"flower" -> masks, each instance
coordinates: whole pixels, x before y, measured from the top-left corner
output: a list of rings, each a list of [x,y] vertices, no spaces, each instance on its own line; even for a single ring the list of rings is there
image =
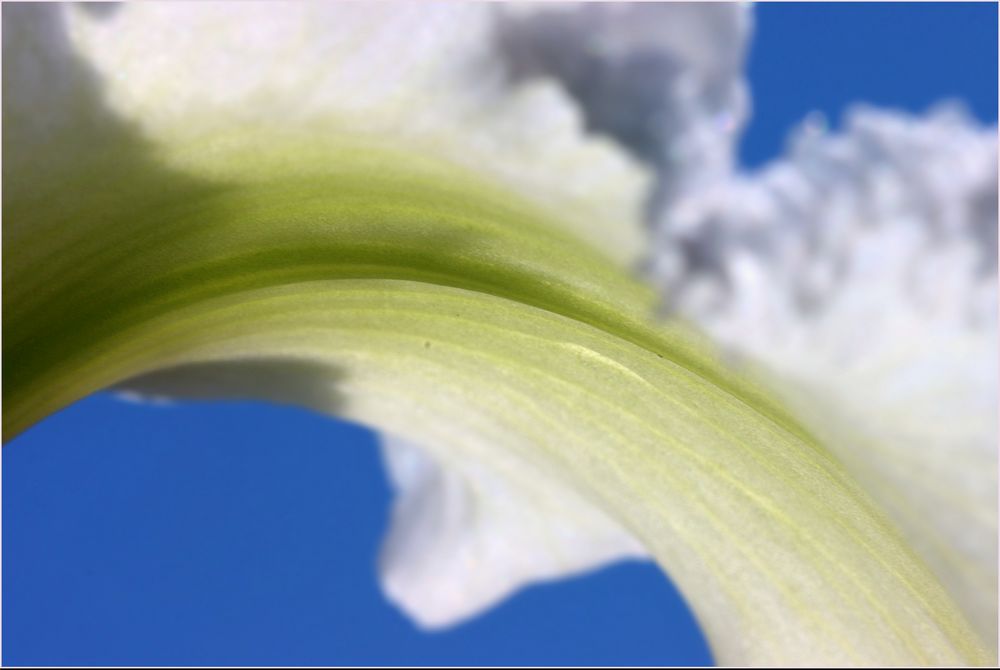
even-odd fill
[[[771,355],[768,336],[746,328],[788,301],[782,282],[834,262],[826,256],[862,257],[867,232],[821,247],[812,265],[794,256],[805,232],[790,232],[773,177],[734,176],[730,150],[747,105],[740,65],[749,20],[744,6],[520,7],[456,4],[146,4],[109,7],[11,7],[4,10],[5,428],[8,436],[86,393],[111,385],[166,396],[242,396],[294,402],[384,430],[386,459],[400,492],[382,564],[388,594],[424,625],[439,627],[471,615],[525,583],[648,552],[673,575],[700,617],[720,661],[741,663],[984,662],[988,657],[947,593],[860,486],[885,476],[896,462],[855,459],[858,446],[883,437],[891,450],[900,439],[878,402],[899,377],[875,375],[865,412],[881,421],[844,437],[832,423],[856,409],[843,401],[858,382],[849,376],[828,390],[825,375],[836,362],[801,344],[797,358]],[[645,259],[681,314],[696,321],[720,343],[768,365],[794,416],[741,373],[719,363],[706,341],[682,322],[652,323],[655,295],[627,272],[643,253],[644,212],[651,213],[663,253]],[[789,338],[838,334],[787,307],[784,316]],[[737,196],[769,213],[755,241],[744,235],[746,211],[728,205]],[[822,313],[848,325],[861,306],[847,299]],[[940,263],[963,268],[966,233],[956,231],[956,251]],[[856,186],[823,175],[814,180],[852,198]],[[979,617],[965,596],[980,582],[956,581],[950,588]],[[948,314],[943,343],[968,333]],[[782,171],[807,182],[811,171],[795,163]],[[811,161],[832,162],[822,140]],[[888,189],[910,187],[889,169]],[[832,444],[821,448],[800,421]],[[879,331],[892,343],[899,325]]]

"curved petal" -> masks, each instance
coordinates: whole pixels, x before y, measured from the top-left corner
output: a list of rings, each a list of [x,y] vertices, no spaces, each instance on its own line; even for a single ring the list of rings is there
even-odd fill
[[[556,85],[540,81],[511,85],[492,54],[493,8],[447,3],[418,8],[413,4],[329,7],[304,3],[280,8],[261,3],[237,10],[229,4],[205,3],[195,11],[180,5],[115,6],[105,13],[48,9],[19,13],[10,31],[10,70],[27,96],[12,97],[8,117],[16,128],[11,162],[19,165],[45,154],[41,178],[14,180],[14,187],[53,181],[50,143],[58,142],[62,159],[101,152],[106,144],[128,140],[156,152],[158,163],[182,162],[185,175],[218,176],[210,161],[191,163],[174,146],[244,142],[231,126],[277,129],[298,124],[335,137],[349,133],[359,147],[374,136],[379,143],[409,143],[512,186],[540,204],[575,214],[557,218],[620,262],[634,259],[639,248],[641,195],[646,189],[645,174],[607,143],[584,136],[576,109]],[[548,496],[568,511],[557,526],[538,522],[528,531],[536,536],[535,553],[522,552],[520,562],[479,550],[484,560],[431,570],[429,559],[445,556],[459,542],[467,549],[496,543],[503,527],[512,528],[514,511],[495,518],[491,534],[486,524],[440,528],[439,543],[403,544],[397,539],[412,532],[397,523],[386,546],[407,548],[402,557],[384,561],[383,582],[390,595],[421,621],[441,625],[466,617],[525,583],[554,576],[560,568],[579,570],[640,552],[636,541],[564,487]],[[242,370],[190,369],[128,383],[130,389],[178,396],[247,395],[249,389],[275,389],[275,374],[281,378],[280,392],[266,392],[270,399],[289,402],[318,387],[292,381],[272,366],[254,366]],[[474,472],[444,460],[440,478],[465,492],[455,503],[484,505],[474,492],[495,490],[481,485]],[[464,598],[445,604],[435,595],[447,579]],[[414,497],[404,495],[398,502],[400,519],[422,518],[422,508],[404,511]],[[323,411],[336,411],[322,394],[309,404]],[[38,116],[29,101],[53,112],[51,119]],[[177,174],[160,174],[150,180],[177,181]],[[92,91],[79,82],[98,82],[104,90]],[[85,55],[85,77],[75,54]],[[90,142],[71,153],[65,146]],[[57,86],[38,88],[38,82],[57,82]],[[124,172],[149,170],[128,165]]]
[[[6,437],[90,391],[174,366],[273,362],[311,370],[306,381],[325,385],[334,412],[424,444],[440,461],[484,464],[494,477],[512,462],[518,477],[562,487],[614,519],[646,545],[692,600],[721,661],[750,663],[951,663],[989,660],[947,595],[838,463],[756,388],[723,368],[680,328],[657,328],[646,321],[654,297],[603,255],[566,232],[590,236],[600,228],[575,222],[623,210],[587,207],[592,192],[543,186],[578,182],[575,162],[537,183],[512,167],[542,155],[541,173],[558,168],[558,158],[530,145],[497,143],[497,127],[522,137],[500,105],[453,106],[449,96],[402,96],[424,112],[412,120],[372,93],[378,104],[337,114],[325,111],[284,125],[251,111],[257,102],[266,113],[268,96],[241,77],[236,64],[220,71],[257,96],[223,96],[203,109],[171,104],[137,69],[197,54],[198,42],[151,49],[144,16],[166,34],[187,35],[195,25],[220,34],[216,49],[259,46],[228,35],[219,7],[177,10],[130,5],[107,16],[24,12],[27,40],[45,41],[45,15],[68,20],[77,57],[54,63],[80,75],[63,101],[73,110],[51,134],[34,129],[27,111],[5,129],[4,274],[4,422]],[[187,102],[212,101],[212,87],[185,96],[185,79],[200,73],[190,67],[174,76],[158,73]],[[24,41],[4,37],[4,70],[32,61]],[[416,25],[391,31],[388,47],[425,35]],[[608,155],[607,145],[581,143],[591,157]],[[30,85],[15,106],[30,110]],[[164,18],[192,20],[183,32]]]

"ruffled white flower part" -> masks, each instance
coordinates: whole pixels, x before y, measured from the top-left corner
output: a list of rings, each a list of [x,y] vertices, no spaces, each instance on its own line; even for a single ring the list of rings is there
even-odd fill
[[[211,141],[223,130],[337,127],[329,132],[390,138],[467,166],[470,171],[495,177],[539,202],[574,214],[575,230],[622,262],[635,258],[643,246],[637,223],[641,196],[649,183],[628,157],[604,139],[583,136],[578,110],[551,80],[513,85],[498,48],[499,8],[471,3],[251,3],[246,5],[206,2],[193,8],[182,3],[155,3],[123,7],[104,17],[71,12],[68,29],[75,47],[97,72],[105,88],[104,102],[115,114],[135,122],[144,135],[167,145]],[[187,171],[202,169],[176,155],[164,159]],[[609,220],[631,222],[610,229],[602,223]]]
[[[501,22],[500,43],[515,78],[552,77],[559,79],[582,109],[589,130],[613,137],[637,157],[655,168],[658,176],[652,208],[732,176],[735,160],[735,142],[749,114],[749,92],[743,68],[753,19],[749,3],[659,3],[643,6],[621,3],[598,3],[582,5],[541,3],[522,6],[515,4]]]
[[[17,170],[16,189],[60,183],[52,176],[76,156],[98,157],[113,141],[136,141],[161,166],[200,183],[233,179],[251,185],[279,173],[288,180],[334,162],[321,140],[336,134],[339,145],[405,144],[408,156],[428,154],[509,186],[623,264],[642,250],[642,207],[651,185],[639,163],[655,167],[660,179],[651,206],[664,214],[656,270],[674,304],[717,336],[810,393],[789,393],[807,418],[828,399],[837,410],[813,419],[815,429],[839,437],[831,442],[920,542],[935,536],[913,529],[926,520],[969,570],[935,567],[960,595],[972,612],[993,611],[977,574],[995,543],[994,510],[976,507],[996,491],[981,478],[996,471],[983,435],[995,427],[994,349],[982,350],[996,323],[969,294],[974,283],[989,302],[994,284],[970,282],[984,262],[974,237],[996,229],[962,223],[997,216],[987,200],[977,216],[976,174],[996,179],[996,153],[980,151],[983,136],[954,121],[859,123],[844,139],[810,140],[789,162],[759,177],[732,180],[733,143],[747,107],[740,69],[749,21],[743,5],[697,5],[510,9],[468,4],[133,4],[97,11],[65,6],[4,9],[4,78],[20,95],[4,97],[4,170]],[[443,453],[439,444],[388,443],[387,459],[400,493],[382,563],[387,592],[421,623],[437,627],[471,615],[523,584],[641,553],[634,540],[554,472],[539,470],[518,446],[498,443],[511,434],[486,411],[424,426],[424,434],[463,448]],[[189,368],[136,381],[137,390],[179,396],[261,396],[336,413],[350,382],[321,372],[315,379],[286,361],[224,369]],[[760,631],[721,627],[714,630],[716,644],[768,650],[761,658],[783,658],[790,632],[755,647]],[[563,353],[604,370],[611,359],[569,343]],[[384,418],[385,407],[361,393],[351,416]],[[404,421],[381,423],[398,432],[423,419],[419,403],[408,397]],[[920,507],[923,488],[910,488],[910,478],[939,484],[932,505]],[[376,374],[366,381],[389,395],[400,379]],[[945,498],[974,493],[968,515]],[[275,137],[296,159],[268,152]],[[925,543],[928,560],[950,555]],[[284,141],[287,128],[304,128],[303,136]],[[976,514],[989,535],[969,531]],[[714,599],[721,612],[736,600]],[[445,388],[427,402],[448,401]],[[796,649],[816,647],[804,636]]]
[[[659,251],[652,265],[671,306],[691,317],[734,352],[761,364],[775,376],[775,386],[865,484],[868,491],[887,509],[988,640],[996,641],[997,601],[997,129],[981,128],[956,108],[944,107],[924,119],[860,107],[849,115],[844,131],[830,135],[813,119],[801,126],[786,157],[762,171],[677,199],[662,211],[657,230]]]
[[[117,137],[122,123],[137,134],[161,163],[189,175],[209,179],[230,177],[232,165],[217,173],[206,144],[243,141],[261,127],[275,133],[297,126],[404,142],[508,183],[520,194],[561,212],[574,230],[620,262],[635,262],[643,246],[642,213],[651,182],[638,163],[610,139],[619,139],[633,148],[666,146],[670,156],[640,154],[639,160],[668,168],[672,178],[728,169],[729,136],[697,133],[704,119],[730,118],[729,131],[744,114],[738,68],[747,25],[745,8],[674,6],[558,9],[563,38],[551,51],[549,13],[520,8],[454,3],[388,4],[250,3],[245,5],[149,3],[93,9],[64,6],[5,13],[9,60],[4,73],[22,95],[5,101],[5,119],[18,128],[4,149],[11,170],[46,175],[61,168],[53,159],[98,152]],[[524,584],[581,571],[645,552],[629,534],[568,486],[489,445],[467,445],[473,459],[389,439],[384,452],[398,495],[381,562],[382,580],[389,596],[424,626],[445,626],[479,612]],[[276,365],[189,369],[133,381],[127,388],[158,397],[262,396],[333,412],[338,404],[333,381],[304,385],[301,372]],[[651,95],[639,109],[601,109],[600,104],[620,85],[622,100]],[[601,74],[588,80],[562,56],[564,46],[571,61]],[[30,188],[35,179],[21,178],[16,186]],[[200,147],[192,161],[184,146]],[[589,95],[580,107],[570,95]],[[40,151],[46,145],[81,148]],[[242,166],[251,180],[256,166]]]
[[[442,460],[431,460],[424,454],[428,451],[399,438],[383,437],[383,452],[390,476],[399,491],[393,511],[392,528],[382,550],[381,573],[387,594],[426,627],[446,626],[478,613],[527,584],[576,574],[613,561],[648,556],[642,546],[616,522],[568,488],[554,484],[550,477],[512,458],[498,458],[484,449],[476,458],[456,458],[451,454],[442,454]]]

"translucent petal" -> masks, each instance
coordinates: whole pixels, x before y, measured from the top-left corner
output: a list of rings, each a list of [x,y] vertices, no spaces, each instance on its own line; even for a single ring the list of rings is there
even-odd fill
[[[586,548],[571,570],[631,549],[588,505],[639,539],[689,595],[721,661],[758,663],[982,662],[988,658],[947,596],[840,465],[752,384],[722,367],[687,330],[650,324],[653,296],[620,268],[636,251],[642,172],[608,142],[587,140],[569,97],[552,83],[511,84],[476,57],[493,42],[476,38],[494,10],[462,5],[317,7],[281,4],[234,11],[222,5],[127,5],[107,12],[62,7],[5,11],[4,69],[26,73],[4,97],[4,424],[7,437],[84,394],[140,376],[137,387],[173,383],[177,393],[213,393],[242,384],[253,397],[281,396],[415,440],[435,462],[450,464],[438,496],[406,506],[415,524],[436,522],[437,542],[423,546],[401,525],[388,546],[390,590],[404,604],[429,597],[421,584],[439,576],[393,556],[432,561],[495,553],[494,536],[548,538],[565,533],[557,551],[531,550],[513,572],[478,582],[459,572],[476,598],[417,605],[429,624],[464,615],[525,578],[547,575],[562,548]],[[446,500],[459,476],[464,494],[530,495],[551,513],[587,517],[564,526],[553,516],[519,529],[525,507],[496,505],[495,511],[452,532],[449,515],[469,508]],[[418,466],[405,479],[411,499],[427,472]],[[48,72],[59,85],[38,91]]]
[[[661,213],[659,273],[678,309],[696,320],[732,351],[768,368],[789,405],[823,438],[892,516],[963,606],[985,639],[995,646],[997,627],[997,150],[995,129],[980,128],[955,107],[942,107],[925,119],[862,108],[854,110],[843,133],[829,134],[818,119],[809,119],[799,130],[789,156],[760,172],[686,194]]]

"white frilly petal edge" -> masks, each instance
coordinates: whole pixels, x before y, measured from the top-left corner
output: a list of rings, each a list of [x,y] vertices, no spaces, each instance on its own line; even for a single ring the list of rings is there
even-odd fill
[[[620,262],[634,261],[642,250],[641,208],[649,177],[628,155],[606,139],[584,135],[578,109],[558,85],[541,79],[516,84],[498,57],[498,7],[458,2],[412,3],[252,3],[245,6],[208,2],[192,7],[177,3],[153,3],[123,7],[107,17],[97,17],[71,12],[68,30],[76,51],[83,54],[105,85],[104,102],[117,116],[135,122],[145,136],[164,146],[196,142],[232,127],[307,127],[383,137],[440,156],[507,184],[533,201],[573,214],[574,231]],[[167,154],[165,161],[194,172],[206,168]]]
[[[829,133],[820,118],[809,118],[796,133],[788,155],[755,174],[734,177],[678,199],[660,212],[658,254],[651,268],[674,299],[672,307],[694,319],[730,351],[766,368],[778,393],[830,447],[887,511],[963,608],[984,639],[995,648],[997,637],[997,128],[982,128],[955,105],[945,105],[923,118],[860,107],[849,114],[842,132]]]
[[[494,454],[492,458],[433,460],[426,450],[398,438],[383,437],[383,455],[397,492],[391,527],[381,555],[381,573],[386,594],[425,627],[433,628],[449,625],[477,614],[527,584],[543,580],[575,575],[616,560],[647,557],[644,548],[618,524],[564,485],[505,454]]]

